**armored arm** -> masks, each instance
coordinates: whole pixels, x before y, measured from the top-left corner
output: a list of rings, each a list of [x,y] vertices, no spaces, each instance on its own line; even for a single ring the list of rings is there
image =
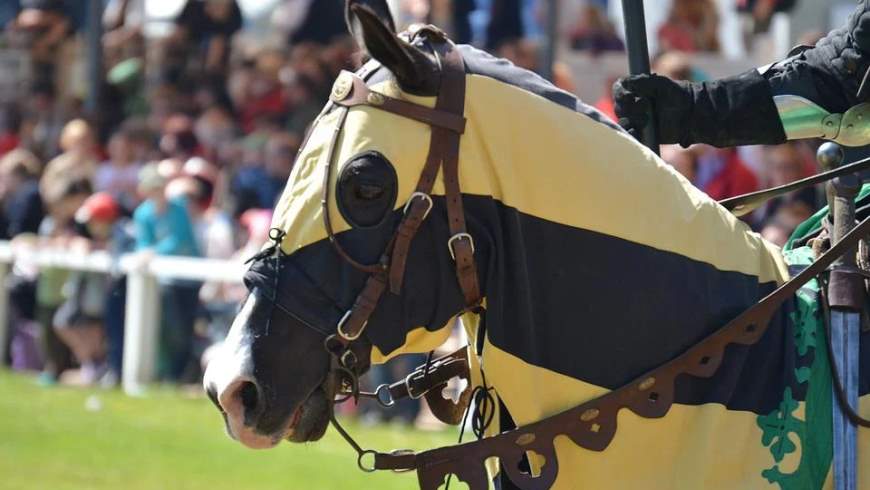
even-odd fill
[[[721,147],[751,144],[778,144],[790,139],[822,137],[850,146],[870,144],[870,131],[863,127],[869,123],[870,110],[860,104],[870,92],[870,82],[862,89],[862,83],[870,67],[870,0],[863,0],[844,26],[830,33],[812,48],[799,48],[783,61],[736,76],[705,83],[678,82],[656,75],[631,77],[618,81],[614,87],[614,96],[620,124],[634,135],[649,122],[644,113],[651,99],[656,101],[657,121],[663,143],[679,143],[686,146],[696,143],[705,143]]]

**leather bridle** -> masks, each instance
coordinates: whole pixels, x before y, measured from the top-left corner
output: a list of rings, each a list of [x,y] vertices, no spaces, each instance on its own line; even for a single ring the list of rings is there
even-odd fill
[[[434,108],[391,97],[371,90],[365,82],[378,65],[374,62],[368,63],[355,73],[342,72],[334,84],[325,113],[333,109],[338,111],[337,121],[327,148],[321,199],[323,224],[330,242],[338,255],[355,269],[368,274],[365,284],[350,308],[336,324],[334,333],[326,337],[324,345],[331,358],[325,389],[327,396],[336,403],[361,396],[358,385],[359,369],[358,360],[352,349],[353,345],[362,335],[370,318],[388,287],[393,294],[401,294],[411,243],[434,206],[431,194],[440,169],[442,175],[450,236],[446,245],[455,264],[456,277],[464,298],[466,311],[478,310],[482,301],[474,254],[474,240],[467,230],[458,173],[460,138],[465,130],[465,70],[463,58],[443,32],[432,26],[420,26],[407,34],[409,42],[420,36],[425,36],[440,66],[440,86]],[[335,164],[338,140],[351,108],[364,106],[387,112],[428,125],[431,129],[429,152],[415,188],[404,206],[401,218],[395,231],[376,264],[365,264],[353,258],[341,245],[332,226],[329,207],[332,169]],[[464,348],[425,366],[421,376],[416,376],[420,369],[408,375],[403,383],[382,386],[372,395],[383,403],[384,393],[391,403],[402,397],[416,398],[444,384],[452,377],[468,377]],[[363,450],[331,414],[331,423],[357,452],[359,466],[368,471],[363,462],[364,457],[376,453]],[[442,409],[450,419],[457,419],[457,410]],[[415,382],[421,386],[417,394],[414,389]]]

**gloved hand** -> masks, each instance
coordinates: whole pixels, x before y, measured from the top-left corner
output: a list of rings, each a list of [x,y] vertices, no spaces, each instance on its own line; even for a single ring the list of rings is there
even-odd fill
[[[678,143],[685,147],[699,142],[719,147],[756,144],[777,144],[785,141],[785,134],[771,92],[771,85],[754,69],[742,74],[710,82],[694,82],[674,81],[656,74],[634,76],[619,80],[614,86],[615,109],[621,125],[633,135],[638,135],[650,121],[649,108],[652,101],[661,144]]]
[[[650,122],[650,117],[654,106],[655,120],[659,131],[658,136],[662,144],[684,143],[684,129],[687,125],[692,108],[692,92],[688,82],[679,82],[656,74],[628,76],[619,80],[613,85],[613,94],[618,123],[634,137],[639,138],[644,129]]]

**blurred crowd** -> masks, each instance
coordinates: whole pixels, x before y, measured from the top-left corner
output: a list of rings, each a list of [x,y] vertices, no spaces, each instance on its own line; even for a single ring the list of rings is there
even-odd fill
[[[343,0],[280,0],[267,24],[279,42],[240,42],[241,34],[250,27],[238,0],[186,0],[161,35],[146,35],[143,0],[106,0],[102,21],[102,78],[90,111],[84,97],[85,22],[88,2],[71,0],[5,0],[0,7],[0,51],[25,57],[31,67],[21,80],[0,81],[0,238],[21,246],[55,247],[73,251],[105,250],[117,256],[131,252],[240,261],[256,252],[267,239],[272,210],[282,191],[305,131],[327,98],[332,81],[342,69],[353,69],[359,60],[344,25]],[[77,365],[80,382],[114,385],[120,376],[124,327],[125,277],[18,266],[9,287],[14,299],[11,361],[16,367],[42,370],[41,383],[55,384],[68,369]],[[544,2],[529,0],[404,0],[398,3],[400,24],[426,20],[446,27],[458,42],[473,42],[530,69],[540,69],[536,37],[545,16]],[[199,375],[201,354],[224,335],[244,288],[176,280],[162,282],[158,376],[166,382],[194,381]],[[719,199],[795,180],[815,171],[812,141],[767,148],[717,149],[703,146],[663,148],[663,158],[703,191]],[[677,79],[703,80],[706,76],[691,65],[690,53],[719,51],[717,6],[713,0],[673,0],[667,20],[658,30],[659,49],[654,70]],[[623,50],[624,44],[608,15],[608,0],[562,0],[578,14],[563,40],[568,47],[593,53]],[[750,217],[751,225],[781,245],[796,225],[817,209],[819,197],[810,191],[775,201]],[[794,0],[735,0],[734,8],[744,12],[747,37],[764,30],[775,12],[791,9]],[[559,63],[554,68],[555,83],[568,91],[574,88],[569,68]],[[614,118],[607,94],[595,105]],[[389,369],[376,375],[386,380],[394,378]],[[414,419],[414,407],[399,416]]]

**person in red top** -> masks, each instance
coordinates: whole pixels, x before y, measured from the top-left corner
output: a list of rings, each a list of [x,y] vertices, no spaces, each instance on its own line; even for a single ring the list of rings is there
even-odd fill
[[[700,156],[699,161],[700,165],[709,165],[717,170],[703,188],[706,193],[715,200],[720,200],[752,192],[759,190],[759,183],[755,174],[745,165],[737,151],[733,149],[725,150],[718,150],[710,147],[710,151]]]

